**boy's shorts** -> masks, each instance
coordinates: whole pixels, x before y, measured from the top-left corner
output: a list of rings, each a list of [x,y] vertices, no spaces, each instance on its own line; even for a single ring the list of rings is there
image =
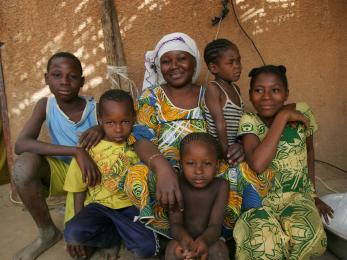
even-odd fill
[[[58,159],[53,157],[47,156],[45,156],[45,158],[49,164],[51,173],[50,178],[50,183],[49,187],[45,186],[44,187],[44,192],[46,197],[57,196],[66,194],[66,193],[63,189],[64,184],[69,165],[61,160]]]

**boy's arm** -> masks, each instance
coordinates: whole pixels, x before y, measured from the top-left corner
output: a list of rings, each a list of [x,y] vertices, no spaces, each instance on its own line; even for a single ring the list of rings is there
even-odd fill
[[[83,148],[59,145],[52,144],[45,142],[37,140],[41,130],[43,124],[46,119],[46,110],[47,98],[43,98],[38,101],[35,107],[31,116],[24,126],[16,142],[15,147],[15,152],[17,155],[21,154],[25,152],[29,152],[41,155],[51,155],[74,156],[78,162],[81,168],[84,180],[88,179],[88,184],[93,187],[95,184],[100,182],[100,174],[98,169],[96,165],[87,152]]]
[[[211,214],[207,229],[195,240],[198,241],[202,241],[209,247],[218,240],[221,235],[221,230],[223,222],[224,214],[225,207],[228,201],[229,191],[229,185],[227,181],[221,179],[217,181],[221,182],[218,188],[218,192],[215,201],[211,210]]]
[[[74,194],[74,211],[75,215],[79,212],[81,211],[84,206],[84,202],[86,197],[86,191],[82,191],[84,192],[76,192],[72,193]]]
[[[271,126],[262,142],[261,143],[259,139],[256,135],[252,134],[246,134],[242,136],[242,140],[247,162],[253,171],[259,173],[263,172],[270,164],[275,155],[281,136],[287,123],[288,122],[292,122],[299,121],[303,122],[307,127],[308,123],[308,119],[300,112],[295,110],[288,109],[284,109],[277,113]]]
[[[71,147],[51,144],[49,143],[37,140],[41,130],[43,124],[46,119],[46,110],[47,98],[43,98],[38,101],[33,111],[31,116],[24,126],[17,139],[15,146],[15,153],[19,155],[24,152],[31,152],[36,154],[45,155],[74,155],[76,152],[76,147]]]
[[[225,158],[227,151],[228,147],[228,143],[226,129],[226,125],[223,113],[222,106],[225,105],[221,103],[220,96],[220,92],[219,87],[212,83],[210,83],[207,88],[206,91],[205,99],[207,107],[209,110],[214,120],[218,136],[219,141],[222,149],[223,155]]]

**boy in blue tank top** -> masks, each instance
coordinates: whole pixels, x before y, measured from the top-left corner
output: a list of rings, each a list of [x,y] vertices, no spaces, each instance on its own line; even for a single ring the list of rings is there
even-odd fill
[[[60,240],[62,236],[52,220],[45,200],[45,196],[58,195],[64,192],[63,187],[67,170],[72,157],[76,158],[82,172],[84,180],[88,180],[88,185],[93,186],[100,181],[100,172],[86,150],[98,143],[103,136],[104,132],[97,124],[96,109],[96,102],[91,98],[83,97],[78,95],[80,90],[83,86],[85,80],[82,74],[82,67],[79,59],[70,53],[62,52],[55,54],[49,59],[45,76],[45,81],[54,97],[43,98],[38,101],[31,116],[24,126],[15,144],[15,151],[18,156],[14,166],[13,175],[13,181],[19,195],[35,222],[39,232],[38,238],[15,255],[13,259],[35,259],[43,252]],[[51,137],[51,144],[37,139],[45,120]]]

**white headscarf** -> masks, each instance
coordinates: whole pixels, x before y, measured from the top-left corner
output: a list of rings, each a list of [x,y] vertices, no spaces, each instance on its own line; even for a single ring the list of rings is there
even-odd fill
[[[160,67],[160,60],[161,56],[167,52],[172,51],[184,51],[190,53],[194,57],[196,61],[196,65],[195,70],[192,81],[194,83],[197,79],[199,75],[200,71],[200,55],[199,51],[195,42],[192,38],[185,34],[180,32],[176,32],[164,36],[157,44],[154,50],[146,52],[145,57],[145,72],[143,86],[142,90],[152,86],[164,84],[167,82],[163,78]]]

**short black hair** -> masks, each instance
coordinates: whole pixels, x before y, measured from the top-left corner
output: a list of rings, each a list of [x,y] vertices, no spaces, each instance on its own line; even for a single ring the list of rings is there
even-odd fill
[[[184,152],[185,148],[185,146],[192,142],[197,141],[203,142],[210,145],[214,148],[216,153],[217,159],[221,159],[222,157],[222,151],[219,143],[216,138],[211,135],[211,134],[204,132],[194,132],[196,133],[191,133],[187,135],[181,140],[180,145],[180,156],[182,156]]]
[[[273,74],[277,75],[284,85],[286,90],[288,90],[288,82],[286,74],[286,67],[283,65],[276,66],[274,65],[267,65],[256,68],[254,68],[249,72],[248,76],[251,77],[250,84],[250,88],[251,90],[254,86],[255,81],[258,76],[263,73],[268,74]]]
[[[67,52],[59,52],[57,53],[56,53],[52,56],[49,59],[47,65],[47,72],[49,71],[52,61],[57,58],[67,58],[72,60],[78,66],[80,71],[80,75],[84,74],[83,73],[82,66],[80,61],[76,56],[71,53]]]
[[[110,89],[112,90],[108,90],[102,94],[99,100],[99,115],[103,114],[102,113],[103,107],[103,103],[106,101],[125,102],[128,102],[130,108],[132,113],[135,113],[134,104],[133,100],[130,94],[127,92],[123,90],[119,89]]]
[[[211,63],[212,63],[216,64],[223,53],[229,49],[234,49],[238,50],[237,45],[232,42],[226,39],[221,38],[212,41],[207,44],[204,51],[204,59],[207,66]]]

